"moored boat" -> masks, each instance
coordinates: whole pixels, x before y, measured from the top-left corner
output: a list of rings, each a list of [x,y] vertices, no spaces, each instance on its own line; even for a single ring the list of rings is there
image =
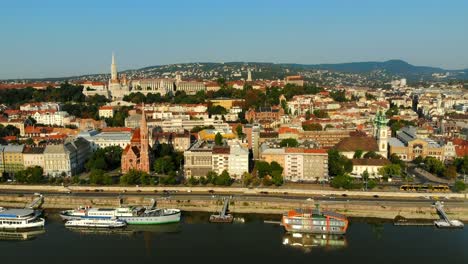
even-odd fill
[[[21,229],[28,229],[39,228],[44,227],[45,221],[42,217],[40,219],[41,211],[26,208],[24,209],[6,209],[0,206],[0,229],[16,230]]]
[[[66,227],[71,227],[90,228],[122,228],[126,226],[127,224],[125,221],[117,219],[77,219],[75,220],[68,220],[65,224]]]
[[[146,208],[126,207],[122,207],[110,209],[104,208],[91,208],[81,207],[74,210],[68,210],[60,212],[60,215],[63,220],[88,219],[109,219],[116,218],[125,221],[128,225],[139,224],[164,224],[180,222],[181,212],[179,209],[168,209],[156,208],[150,209]]]
[[[332,234],[345,234],[348,226],[348,219],[343,215],[334,212],[326,211],[320,211],[319,208],[314,209],[301,209],[291,210],[283,215],[281,223],[288,232],[303,233]]]

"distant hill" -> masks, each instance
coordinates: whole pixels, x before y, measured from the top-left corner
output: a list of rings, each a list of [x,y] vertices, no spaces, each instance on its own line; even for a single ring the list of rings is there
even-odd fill
[[[305,64],[283,63],[255,62],[228,62],[222,63],[202,62],[147,66],[139,69],[133,69],[122,71],[123,73],[127,73],[130,77],[134,76],[137,78],[143,76],[150,77],[157,76],[164,73],[191,69],[192,70],[196,68],[199,71],[213,71],[223,72],[225,66],[229,66],[234,71],[238,71],[245,66],[261,68],[262,72],[255,72],[257,78],[267,78],[272,76],[279,77],[289,74],[295,74],[300,71],[315,70],[326,70],[338,72],[355,73],[364,74],[377,71],[381,71],[393,76],[398,76],[407,78],[411,80],[427,79],[437,79],[431,74],[441,74],[450,73],[449,79],[463,79],[468,80],[468,69],[456,70],[448,70],[436,67],[420,66],[416,66],[408,63],[402,60],[390,60],[382,62],[357,62],[329,64]],[[85,79],[88,80],[107,80],[109,74],[92,74],[57,78],[29,79],[22,79],[29,81],[53,81]]]
[[[307,65],[295,64],[304,68],[313,69],[319,69],[337,71],[344,72],[361,73],[373,71],[378,70],[384,70],[392,74],[427,74],[447,72],[448,71],[440,68],[423,66],[415,66],[408,63],[402,60],[389,60],[384,62],[353,62],[349,63],[329,64],[319,64]]]

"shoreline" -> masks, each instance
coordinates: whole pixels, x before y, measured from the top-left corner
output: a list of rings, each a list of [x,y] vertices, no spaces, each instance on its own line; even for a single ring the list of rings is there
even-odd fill
[[[322,201],[318,202],[322,210],[328,210],[343,214],[351,218],[372,218],[390,220],[394,221],[395,217],[400,216],[412,221],[415,220],[435,220],[439,219],[436,209],[432,206],[430,201],[416,204],[409,201],[394,202],[378,201],[373,202],[354,200],[346,201]],[[122,200],[122,204],[132,206],[142,206],[149,205],[151,198],[155,198],[154,195],[141,196],[128,194],[124,197],[115,196],[99,197],[90,195],[82,196],[71,196],[64,194],[58,194],[54,195],[45,195],[43,203],[41,207],[44,209],[67,209],[76,208],[80,206],[87,206],[107,208],[114,208],[120,206],[120,199]],[[248,214],[253,213],[258,214],[281,215],[289,210],[296,208],[314,208],[316,203],[312,201],[285,199],[274,201],[251,201],[240,196],[231,201],[229,209],[233,213]],[[217,199],[193,200],[185,198],[180,200],[173,196],[172,198],[157,199],[157,206],[163,208],[177,208],[183,211],[198,212],[216,212],[220,210],[221,206],[221,201]],[[4,194],[0,196],[0,206],[7,207],[16,207],[21,208],[25,206],[34,199],[34,195],[14,195]],[[450,218],[468,222],[468,206],[464,203],[447,201],[446,212]]]

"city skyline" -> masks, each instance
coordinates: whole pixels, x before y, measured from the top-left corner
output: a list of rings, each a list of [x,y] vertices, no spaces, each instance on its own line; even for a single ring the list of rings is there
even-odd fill
[[[367,1],[349,3],[342,1],[313,2],[297,1],[286,6],[278,1],[240,1],[235,3],[218,3],[213,1],[183,2],[178,6],[172,3],[115,1],[64,3],[57,1],[44,1],[40,3],[30,2],[26,5],[15,3],[5,3],[0,18],[5,39],[0,45],[0,79],[61,77],[107,72],[110,52],[114,51],[119,59],[119,70],[136,69],[147,66],[197,62],[219,62],[238,61],[313,64],[371,61],[384,61],[392,59],[401,59],[415,65],[440,67],[446,69],[468,69],[468,56],[462,44],[468,41],[466,34],[460,34],[468,21],[464,13],[468,6],[467,2],[457,1],[443,3],[436,1],[389,1],[376,3]]]

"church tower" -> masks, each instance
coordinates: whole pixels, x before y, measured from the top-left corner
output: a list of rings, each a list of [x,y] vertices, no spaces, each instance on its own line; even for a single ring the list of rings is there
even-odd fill
[[[388,128],[387,126],[388,120],[382,112],[383,111],[379,111],[376,116],[374,120],[374,136],[377,141],[377,142],[379,149],[379,154],[386,158],[388,157]]]
[[[247,81],[248,82],[252,82],[252,74],[250,69],[248,69],[248,74],[246,82]]]
[[[148,130],[145,113],[145,107],[143,103],[142,108],[142,115],[140,125],[140,140],[141,144],[140,155],[140,169],[141,171],[150,172],[150,168],[149,151],[148,146],[149,148]]]
[[[112,57],[111,72],[111,83],[118,83],[118,79],[117,68],[115,61],[115,57],[114,53],[112,53]]]

